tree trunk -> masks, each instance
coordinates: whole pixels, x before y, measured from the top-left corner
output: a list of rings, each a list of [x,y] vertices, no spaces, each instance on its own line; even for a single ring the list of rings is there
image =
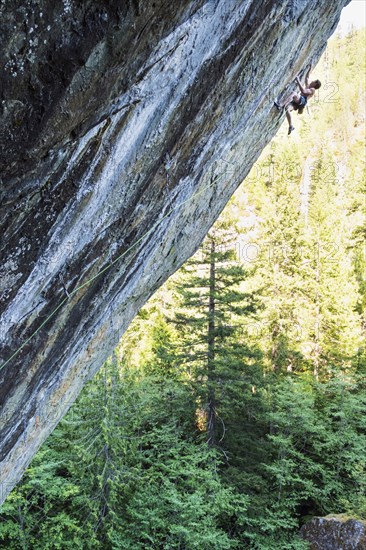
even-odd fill
[[[207,423],[208,439],[208,444],[211,446],[215,446],[216,442],[216,410],[215,387],[215,305],[215,242],[213,238],[211,241],[210,256],[210,274],[209,297],[208,333],[208,355],[207,370],[208,392],[208,419]]]
[[[320,242],[318,239],[317,243],[316,256],[316,285],[315,308],[314,338],[314,347],[313,351],[314,357],[314,365],[313,372],[314,376],[318,381],[319,377],[320,348],[320,321],[321,323],[320,314],[320,294],[319,290],[320,280]]]

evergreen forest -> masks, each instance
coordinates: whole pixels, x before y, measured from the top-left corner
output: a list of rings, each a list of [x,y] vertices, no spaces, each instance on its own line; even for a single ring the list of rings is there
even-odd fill
[[[294,115],[295,132],[288,138],[286,122],[262,154],[205,239],[198,251],[160,288],[138,314],[112,356],[85,388],[34,458],[22,480],[0,509],[0,546],[12,550],[122,549],[207,550],[245,549],[266,550],[298,550],[310,547],[299,535],[299,529],[310,517],[340,514],[366,520],[366,367],[365,344],[366,325],[365,190],[365,80],[364,31],[352,31],[346,36],[334,36],[312,74],[324,83],[302,115]]]

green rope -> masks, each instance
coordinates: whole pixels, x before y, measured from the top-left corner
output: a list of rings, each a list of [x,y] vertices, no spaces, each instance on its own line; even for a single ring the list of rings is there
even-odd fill
[[[0,371],[11,361],[17,356],[20,352],[38,333],[46,324],[67,301],[70,298],[80,290],[88,285],[107,271],[123,258],[128,253],[134,248],[150,233],[168,217],[172,213],[184,204],[191,201],[195,197],[218,182],[226,173],[223,173],[214,181],[195,193],[189,198],[183,201],[173,208],[159,220],[133,244],[113,261],[84,283],[77,287],[66,296],[42,323],[17,349],[0,367]]]

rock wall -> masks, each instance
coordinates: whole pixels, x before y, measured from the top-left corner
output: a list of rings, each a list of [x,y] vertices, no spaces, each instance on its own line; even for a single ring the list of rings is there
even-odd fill
[[[1,306],[0,347],[0,501],[5,498],[39,447],[79,393],[83,385],[101,366],[134,316],[153,292],[197,249],[207,231],[284,119],[273,107],[273,97],[290,89],[295,75],[320,56],[339,19],[341,9],[349,0],[207,0],[168,2],[161,0],[54,0],[0,0],[0,17],[2,77],[0,87],[1,242],[0,283]]]
[[[366,550],[366,522],[336,515],[322,518],[317,516],[301,528],[301,536],[310,543],[311,550]]]

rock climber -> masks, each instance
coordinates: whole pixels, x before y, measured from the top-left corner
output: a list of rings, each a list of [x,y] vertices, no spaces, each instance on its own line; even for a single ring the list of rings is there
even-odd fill
[[[310,64],[305,77],[305,85],[303,86],[297,76],[295,80],[299,87],[301,93],[293,93],[285,99],[281,106],[276,100],[274,103],[278,110],[285,109],[286,118],[287,118],[289,125],[288,136],[295,129],[292,123],[291,115],[291,111],[295,110],[301,115],[307,103],[308,99],[314,96],[316,90],[321,87],[321,82],[318,80],[311,81],[309,84],[309,79],[312,66]]]

